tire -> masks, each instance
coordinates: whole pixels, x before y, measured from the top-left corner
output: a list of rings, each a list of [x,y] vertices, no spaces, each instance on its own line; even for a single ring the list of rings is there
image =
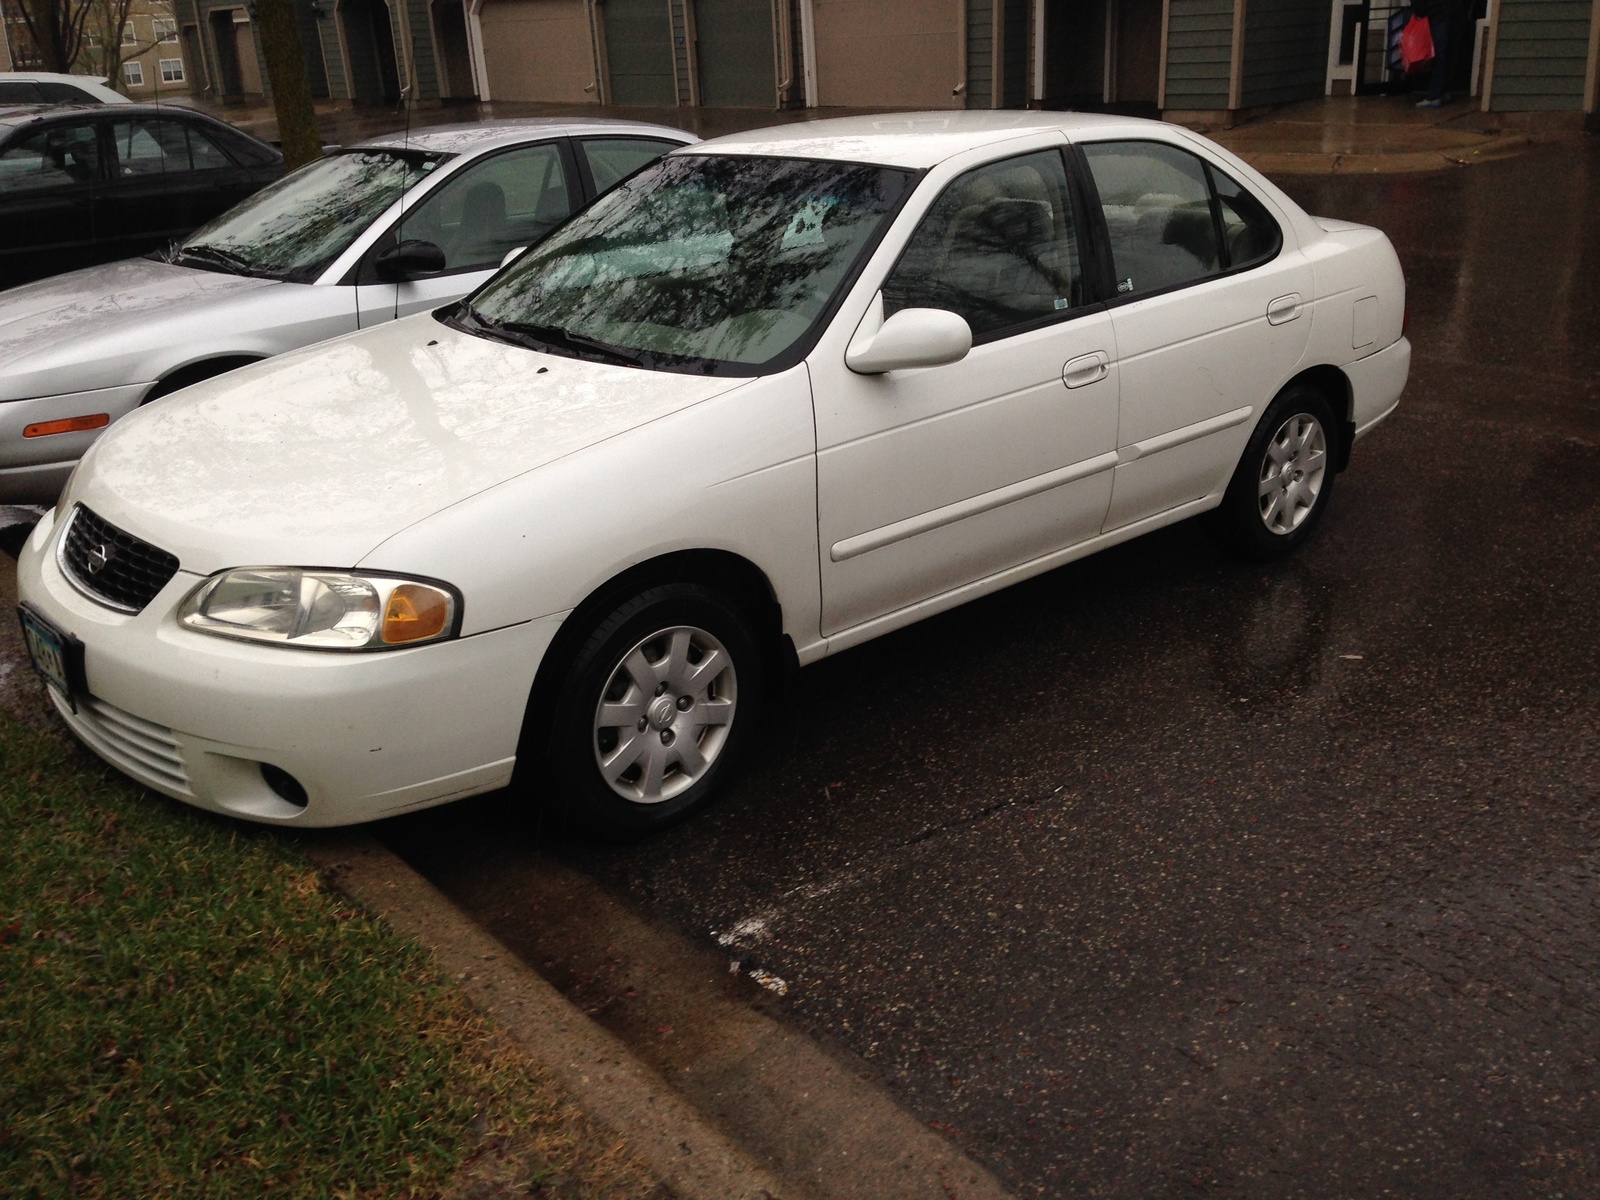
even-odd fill
[[[1338,458],[1340,429],[1327,398],[1317,389],[1304,384],[1289,386],[1272,401],[1251,436],[1220,505],[1213,515],[1213,529],[1224,543],[1245,557],[1264,561],[1288,555],[1310,537],[1330,503]]]
[[[585,636],[560,678],[553,705],[548,764],[560,813],[586,832],[616,841],[637,838],[667,826],[707,801],[734,769],[741,752],[758,724],[767,691],[767,662],[746,615],[726,596],[697,584],[675,583],[650,588],[618,604]]]

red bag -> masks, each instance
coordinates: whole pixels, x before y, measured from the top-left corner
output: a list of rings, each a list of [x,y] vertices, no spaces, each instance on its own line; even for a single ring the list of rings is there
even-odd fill
[[[1435,57],[1434,47],[1429,19],[1422,16],[1414,16],[1403,28],[1400,37],[1400,50],[1402,66],[1406,73],[1415,73],[1429,66]]]

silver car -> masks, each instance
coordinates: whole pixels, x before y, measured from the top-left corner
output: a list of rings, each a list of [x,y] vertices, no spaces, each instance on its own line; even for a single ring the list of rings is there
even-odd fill
[[[698,139],[682,131],[649,124],[591,119],[523,119],[399,132],[342,149],[269,186],[161,254],[90,268],[0,292],[0,503],[52,503],[79,457],[104,427],[145,402],[246,363],[443,304],[474,290],[515,250],[537,241],[591,198],[669,150]]]

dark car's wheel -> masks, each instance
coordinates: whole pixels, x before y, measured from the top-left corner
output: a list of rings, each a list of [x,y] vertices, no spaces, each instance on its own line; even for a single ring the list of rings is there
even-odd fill
[[[662,827],[703,802],[729,773],[756,723],[766,690],[766,662],[744,613],[726,596],[698,585],[677,583],[650,588],[624,601],[598,621],[565,670],[555,699],[550,759],[559,805],[588,831],[613,838],[637,837]]]
[[[1309,537],[1328,506],[1335,478],[1336,445],[1339,429],[1331,407],[1322,392],[1307,385],[1294,385],[1281,392],[1268,407],[1252,435],[1213,520],[1215,529],[1226,543],[1249,558],[1270,559],[1290,553]]]

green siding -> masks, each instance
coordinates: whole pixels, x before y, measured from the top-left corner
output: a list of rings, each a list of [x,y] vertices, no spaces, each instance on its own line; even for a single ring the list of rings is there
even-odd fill
[[[340,48],[335,20],[331,13],[326,17],[317,21],[317,32],[320,40],[329,96],[335,99],[352,99],[346,66]]]
[[[1028,0],[1003,0],[1003,30],[1001,95],[1001,106],[1008,108],[1025,108],[1027,104],[1029,17]]]
[[[691,84],[686,9],[684,0],[671,0],[670,8],[673,43],[675,82],[679,106],[686,106],[692,103],[693,95]]]
[[[1492,107],[1498,111],[1578,110],[1582,108],[1592,6],[1589,0],[1502,0],[1493,81]]]
[[[309,0],[296,0],[296,13],[307,72],[310,93],[314,99],[329,99],[328,74],[319,29],[319,23]]]
[[[968,0],[966,44],[967,62],[967,79],[966,104],[968,108],[987,109],[992,106],[993,86],[993,0]]]
[[[436,47],[434,43],[429,5],[429,0],[410,0],[406,5],[406,18],[409,22],[416,78],[416,94],[412,100],[434,100],[440,97]]]
[[[1171,0],[1168,31],[1168,56],[1165,108],[1177,110],[1197,109],[1204,110],[1228,108],[1233,34],[1234,0]]]
[[[1250,0],[1247,4],[1241,104],[1246,107],[1283,103],[1320,96],[1324,92],[1329,39],[1330,5],[1323,0]]]

